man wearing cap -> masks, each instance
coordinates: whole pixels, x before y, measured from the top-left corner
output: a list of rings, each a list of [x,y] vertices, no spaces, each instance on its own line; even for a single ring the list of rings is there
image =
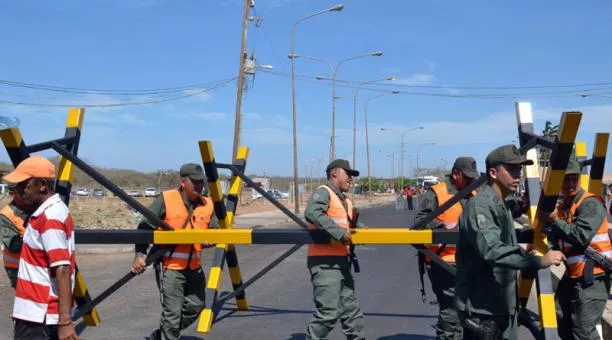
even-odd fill
[[[322,230],[329,234],[333,240],[338,241],[332,244],[309,244],[307,263],[313,285],[314,301],[316,309],[313,318],[307,327],[306,335],[307,339],[326,339],[338,320],[347,339],[365,339],[363,323],[363,315],[355,294],[355,285],[350,268],[349,249],[352,239],[351,235],[357,225],[357,213],[351,200],[347,195],[353,178],[359,175],[359,172],[351,168],[348,160],[336,159],[329,164],[326,169],[327,183],[321,186],[314,191],[305,210],[305,217],[309,224],[309,230]]]
[[[558,286],[556,293],[556,299],[558,318],[558,331],[561,339],[599,339],[599,335],[596,329],[596,325],[600,324],[610,289],[610,273],[606,272],[602,267],[584,254],[584,249],[590,247],[602,256],[612,260],[612,246],[609,238],[605,207],[600,196],[585,191],[580,185],[581,168],[577,161],[570,160],[566,171],[562,188],[563,199],[553,213],[543,213],[540,217],[548,223],[548,235],[550,241],[556,241],[558,248],[566,255],[566,271]]]
[[[185,244],[168,247],[160,263],[156,264],[156,275],[161,294],[162,310],[159,329],[155,330],[151,335],[151,339],[175,340],[180,338],[180,331],[191,325],[197,318],[204,305],[205,291],[205,276],[201,267],[200,258],[202,247],[208,247],[213,246],[205,242],[200,245]],[[179,188],[166,191],[159,195],[149,208],[155,214],[173,228],[177,230],[184,229],[199,229],[216,228],[218,222],[214,212],[213,203],[211,199],[202,195],[206,178],[200,165],[192,162],[181,166],[180,171]],[[132,266],[132,271],[137,274],[144,272],[145,268],[145,259],[149,248],[148,244],[136,245],[136,253]],[[137,229],[154,230],[158,228],[146,220],[142,220]]]
[[[27,219],[33,211],[30,206],[26,205],[24,201],[20,190],[18,190],[16,185],[9,183],[9,187],[8,191],[12,198],[11,202],[0,210],[0,227],[3,249],[3,261],[5,269],[11,283],[11,287],[16,287],[20,256]]]
[[[453,339],[458,340],[462,338],[462,329],[454,305],[454,290],[455,280],[453,275],[427,257],[419,255],[420,267],[426,266],[429,278],[439,306],[439,313],[436,327],[436,339],[441,340]],[[456,193],[469,185],[479,175],[474,158],[470,157],[458,157],[455,161],[450,174],[446,176],[445,180],[429,188],[420,200],[415,222],[422,220],[428,214],[453,197]],[[458,222],[463,206],[474,192],[439,215],[424,227],[428,229],[454,229]],[[455,266],[456,245],[446,244],[430,244],[425,246],[433,253],[438,255],[442,260],[450,265]]]
[[[541,257],[529,255],[517,242],[517,237],[512,218],[504,203],[504,199],[519,188],[522,165],[530,165],[534,163],[522,156],[514,145],[504,145],[493,150],[486,158],[486,171],[488,182],[477,194],[465,204],[459,222],[459,239],[456,256],[457,266],[455,293],[456,308],[464,329],[464,339],[480,339],[475,332],[476,328],[487,326],[494,327],[500,334],[500,339],[516,339],[516,317],[519,305],[516,284],[517,270],[524,269],[537,270],[561,263],[565,256],[560,252],[551,250]]]
[[[73,298],[75,264],[74,228],[70,211],[58,194],[54,192],[55,180],[55,166],[47,159],[37,156],[31,156],[20,163],[13,172],[5,176],[4,180],[15,185],[15,190],[20,194],[24,204],[34,210],[29,219],[24,234],[16,288],[13,312],[14,323],[14,339],[78,339],[71,317]]]

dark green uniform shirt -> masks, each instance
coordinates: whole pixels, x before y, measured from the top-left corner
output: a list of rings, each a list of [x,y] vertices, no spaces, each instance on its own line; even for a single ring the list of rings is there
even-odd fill
[[[161,193],[148,208],[152,213],[159,217],[163,220],[165,217],[165,204]],[[158,226],[155,226],[150,222],[146,219],[143,218],[138,225],[137,229],[144,230],[156,230]],[[146,256],[149,246],[148,244],[137,244],[135,247],[136,254]],[[187,210],[191,212],[195,208],[185,195],[184,192],[179,190],[184,203]],[[215,214],[213,214],[209,226],[210,229],[218,228],[218,220]]]
[[[457,267],[456,284],[456,305],[458,310],[488,315],[507,315],[516,313],[518,297],[517,293],[516,278],[518,269],[531,269],[536,270],[540,268],[540,258],[531,256],[517,244],[517,237],[511,215],[489,184],[485,185],[478,194],[467,202],[460,218],[459,227],[460,235],[456,258]]]
[[[22,239],[20,235],[19,231],[12,221],[7,217],[3,215],[0,215],[0,228],[3,246],[9,251],[13,253],[20,253],[22,246]],[[10,204],[16,216],[22,218],[24,221],[24,228],[27,221],[28,215],[16,206],[11,202]]]
[[[429,188],[422,196],[419,201],[418,211],[415,218],[415,223],[417,223],[421,220],[425,218],[425,216],[439,207],[439,204],[437,196],[433,189]],[[423,229],[436,229],[444,227],[444,223],[440,221],[434,219],[423,227]],[[450,195],[455,195],[458,191],[458,190],[451,181],[449,176],[446,176],[445,179],[447,189]],[[469,198],[463,198],[460,202],[462,206],[463,206]]]
[[[305,210],[304,214],[307,221],[328,233],[336,240],[341,240],[346,230],[333,221],[327,214],[330,202],[330,196],[328,191],[324,187],[319,187],[313,193]],[[340,191],[341,190],[331,183],[328,180],[325,185],[329,187],[341,200],[345,208],[347,210],[346,195]],[[358,222],[359,227],[363,225]]]
[[[586,248],[598,231],[602,221],[606,218],[606,212],[605,208],[599,200],[595,197],[589,197],[584,200],[576,210],[574,216],[574,221],[571,223],[558,219],[553,223],[551,231],[553,237],[563,240],[579,248]],[[580,189],[574,198],[570,206],[564,207],[566,217],[572,205],[579,201],[585,193],[584,189]]]

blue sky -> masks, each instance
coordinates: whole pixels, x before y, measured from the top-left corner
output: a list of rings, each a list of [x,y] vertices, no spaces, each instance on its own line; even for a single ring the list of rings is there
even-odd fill
[[[418,143],[436,143],[419,147],[420,167],[450,165],[456,156],[472,155],[482,170],[486,154],[496,146],[514,142],[516,134],[515,101],[529,101],[533,105],[536,131],[540,132],[546,119],[558,123],[562,111],[580,110],[584,113],[578,139],[587,142],[590,154],[595,132],[612,132],[612,98],[565,95],[550,98],[536,95],[536,89],[496,91],[504,98],[444,97],[406,94],[411,91],[463,96],[487,91],[457,88],[463,86],[501,86],[558,85],[612,82],[609,38],[612,32],[609,16],[611,4],[597,0],[588,5],[567,1],[460,2],[448,1],[344,1],[344,11],[321,15],[300,23],[296,32],[296,53],[323,58],[334,64],[344,58],[380,50],[385,55],[348,61],[339,69],[338,80],[365,81],[396,75],[397,80],[377,89],[402,89],[402,94],[385,96],[370,102],[368,113],[373,176],[391,175],[391,153],[399,154],[399,134],[379,130],[383,127],[401,130],[424,125],[424,130],[408,132],[405,139],[405,176],[414,167]],[[236,0],[202,1],[106,1],[4,2],[0,7],[0,28],[3,51],[0,55],[0,79],[65,87],[130,90],[164,88],[213,82],[237,76],[243,1]],[[200,161],[197,140],[213,140],[218,161],[230,161],[237,85],[233,83],[181,100],[146,105],[87,109],[79,155],[99,166],[132,168],[146,171],[179,167],[182,162]],[[249,24],[248,52],[254,51],[258,64],[272,64],[276,73],[262,72],[247,80],[249,88],[244,97],[242,144],[251,147],[248,173],[292,175],[292,122],[289,54],[291,25],[299,18],[338,3],[330,1],[280,0],[256,0],[254,13],[263,19],[259,28]],[[328,82],[297,80],[298,149],[300,175],[311,164],[327,162],[331,129],[331,87]],[[62,136],[67,108],[0,104],[0,115],[19,117],[25,141],[31,143]],[[139,99],[95,94],[77,95],[0,85],[0,101],[58,104],[106,104]],[[337,157],[352,159],[353,89],[338,85],[336,132]],[[381,93],[362,89],[358,109],[357,168],[367,174],[363,112],[364,100]],[[298,58],[295,73],[310,77],[330,75],[323,63]],[[410,88],[406,85],[439,86],[443,89]],[[606,172],[612,171],[612,161],[608,160]],[[8,160],[7,154],[1,153],[0,160]]]

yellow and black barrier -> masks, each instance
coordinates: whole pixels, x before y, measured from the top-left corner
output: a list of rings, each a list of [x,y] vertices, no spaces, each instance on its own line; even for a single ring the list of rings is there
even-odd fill
[[[30,156],[30,152],[42,151],[51,147],[51,143],[56,143],[67,144],[67,151],[76,156],[80,140],[80,131],[82,126],[85,110],[74,108],[69,110],[64,138],[58,140],[27,146],[24,142],[18,127],[2,130],[0,130],[0,136],[11,161],[15,167],[22,161]],[[61,156],[57,173],[56,191],[62,198],[67,205],[69,203],[71,188],[74,177],[74,169],[73,164],[64,157]],[[92,301],[85,281],[77,266],[75,274],[75,288],[73,292],[73,297],[78,308],[80,308]],[[82,316],[86,326],[98,326],[100,323],[100,319],[96,309],[92,308],[88,313]]]
[[[215,317],[215,312],[214,308],[221,286],[224,262],[227,262],[233,288],[236,289],[243,284],[235,248],[230,242],[221,241],[217,242],[209,241],[209,243],[218,243],[215,247],[208,280],[205,289],[205,296],[206,306],[201,312],[197,327],[198,332],[210,332]],[[199,147],[210,190],[210,196],[214,203],[216,216],[219,220],[220,229],[230,230],[232,229],[241,187],[241,178],[233,173],[231,180],[226,203],[224,203],[217,166],[211,141],[200,141]],[[248,155],[248,147],[239,147],[234,163],[240,172],[244,172]],[[236,302],[239,310],[248,310],[248,305],[244,290],[236,296]]]
[[[606,156],[608,147],[609,137],[609,133],[596,133],[592,157],[590,161],[591,168],[590,171],[590,179],[588,185],[588,191],[598,195],[602,195],[602,183],[605,165]]]
[[[75,232],[75,243],[80,244],[123,244],[150,243],[158,245],[173,244],[200,244],[204,242],[222,244],[248,245],[263,244],[334,244],[339,242],[332,239],[330,235],[320,230],[304,230],[292,228],[282,229],[206,229],[163,231],[141,230],[84,230],[80,229]],[[355,230],[352,239],[355,244],[418,244],[441,243],[456,244],[458,239],[458,231],[436,230],[412,230],[405,228],[365,228]]]

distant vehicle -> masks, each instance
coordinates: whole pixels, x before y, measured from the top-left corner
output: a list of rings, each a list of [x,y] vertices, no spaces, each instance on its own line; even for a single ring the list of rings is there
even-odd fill
[[[144,192],[144,196],[147,197],[155,197],[159,195],[156,188],[146,188]]]
[[[128,193],[129,196],[136,197],[142,197],[141,191],[140,193],[138,190],[130,190]]]
[[[94,189],[93,194],[94,197],[101,197],[105,196],[105,194],[104,190],[100,189]]]
[[[438,177],[434,176],[423,176],[417,178],[417,186],[420,185],[421,185],[426,189],[427,189],[433,185],[440,183]]]
[[[0,194],[4,194],[8,192],[8,185],[6,184],[0,184]]]
[[[88,189],[82,188],[81,188],[77,190],[76,193],[77,196],[89,196],[89,192]]]
[[[284,193],[276,189],[271,189],[273,190],[269,190],[266,192],[276,199],[287,199],[289,198],[289,194],[288,193]]]

